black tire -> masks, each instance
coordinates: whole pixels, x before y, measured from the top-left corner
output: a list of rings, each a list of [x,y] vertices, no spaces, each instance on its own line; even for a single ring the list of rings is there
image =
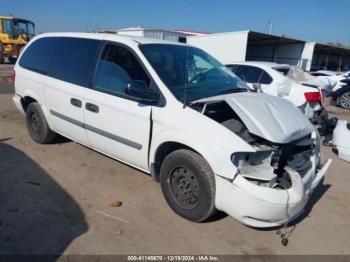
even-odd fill
[[[345,92],[341,93],[337,99],[337,104],[343,108],[346,109],[350,109],[350,91],[343,91]]]
[[[26,121],[27,127],[29,134],[34,141],[40,144],[46,144],[51,142],[54,140],[56,133],[52,131],[49,127],[43,112],[40,106],[37,102],[32,102],[34,103],[29,104],[26,110]]]
[[[216,212],[215,205],[215,180],[214,175],[208,163],[199,155],[192,151],[184,149],[179,149],[169,154],[164,160],[161,166],[160,175],[160,182],[163,194],[168,204],[175,213],[191,221],[198,222],[206,220]]]

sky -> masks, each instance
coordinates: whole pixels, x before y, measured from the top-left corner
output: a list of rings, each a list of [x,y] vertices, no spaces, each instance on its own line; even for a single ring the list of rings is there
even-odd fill
[[[282,0],[278,1],[266,0],[262,1],[256,0],[174,0],[170,1],[164,0],[99,0],[48,0],[44,1],[34,0],[17,0],[15,1],[2,1],[0,15],[11,15],[32,20],[36,23],[36,32],[79,31],[90,31],[103,28],[122,28],[134,26],[167,29],[184,29],[208,32],[223,32],[243,30],[251,30],[261,32],[267,32],[267,27],[269,20],[273,20],[273,34],[286,36],[299,39],[324,43],[338,41],[350,47],[350,21],[349,16],[350,0],[298,0],[288,1]]]

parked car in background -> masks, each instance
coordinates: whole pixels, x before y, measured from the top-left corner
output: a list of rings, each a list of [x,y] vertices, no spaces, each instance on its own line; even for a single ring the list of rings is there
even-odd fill
[[[344,72],[338,72],[326,70],[320,70],[318,71],[314,71],[309,73],[319,79],[325,79],[331,82],[333,86],[332,92],[333,91],[334,91],[345,85],[340,81],[347,78],[350,78],[350,71]]]
[[[300,68],[301,67],[285,64],[277,64],[272,68],[283,74],[289,78],[301,84],[305,85],[319,88],[323,93],[325,95],[329,94],[332,90],[333,87],[335,83],[329,79],[327,78],[322,78],[316,77],[307,72]]]
[[[261,90],[264,93],[283,98],[291,102],[302,111],[313,124],[318,125],[322,125],[327,118],[327,113],[322,104],[322,94],[319,88],[314,85],[297,82],[289,76],[290,66],[267,62],[233,62],[226,65],[233,72],[244,81],[252,88],[258,86]]]
[[[343,72],[339,72],[327,70],[316,70],[318,71],[314,71],[308,72],[312,75],[316,77],[323,76],[335,76],[343,74],[341,73]]]
[[[342,86],[336,89],[330,93],[330,95],[333,99],[333,101],[335,104],[340,106],[345,109],[350,109],[350,78],[346,78],[339,81],[339,82],[343,84]]]
[[[324,159],[320,152],[320,140],[317,132],[305,116],[290,103],[277,97],[251,92],[241,80],[215,59],[200,49],[182,44],[152,39],[104,34],[74,33],[53,33],[39,35],[26,47],[15,67],[15,94],[13,100],[19,110],[25,114],[28,131],[33,140],[39,143],[50,143],[58,133],[93,149],[151,174],[153,178],[160,182],[165,199],[174,212],[189,220],[198,222],[209,218],[218,208],[245,224],[256,227],[269,227],[283,224],[295,218],[301,214],[311,194],[322,179],[331,162]]]
[[[341,107],[346,109],[350,109],[350,71],[344,72],[336,72],[324,70],[318,70],[320,71],[311,72],[311,74],[315,76],[319,79],[326,79],[334,84],[333,85],[331,92],[329,92],[328,96],[332,97],[335,104],[341,106]]]

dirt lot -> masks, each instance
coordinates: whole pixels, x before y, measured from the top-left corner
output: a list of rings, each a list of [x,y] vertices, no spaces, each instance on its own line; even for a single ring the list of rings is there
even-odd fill
[[[275,230],[258,230],[244,226],[233,219],[220,213],[209,222],[198,224],[189,222],[174,214],[167,205],[162,195],[159,184],[153,182],[150,176],[78,144],[62,138],[50,145],[37,145],[30,139],[26,129],[24,117],[17,111],[11,100],[12,87],[7,82],[0,82],[0,254],[171,254],[350,254],[350,164],[338,159],[329,148],[322,148],[323,153],[334,160],[323,184],[318,187],[311,200],[304,215],[296,223],[296,227],[286,248],[282,246]],[[332,112],[341,118],[350,120],[350,112],[345,112],[339,109],[329,108]],[[109,203],[114,200],[122,201],[122,206],[112,208]]]

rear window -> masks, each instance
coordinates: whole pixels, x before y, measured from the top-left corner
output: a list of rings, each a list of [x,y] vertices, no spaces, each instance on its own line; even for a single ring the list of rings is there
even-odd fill
[[[43,74],[47,74],[48,68],[49,59],[56,42],[58,38],[42,38],[33,42],[25,51],[21,57],[19,64],[21,67]]]
[[[91,86],[91,81],[98,55],[102,45],[102,41],[89,39],[62,37],[57,42],[55,50],[52,55],[50,62],[48,75],[55,78],[78,85],[85,87]]]

